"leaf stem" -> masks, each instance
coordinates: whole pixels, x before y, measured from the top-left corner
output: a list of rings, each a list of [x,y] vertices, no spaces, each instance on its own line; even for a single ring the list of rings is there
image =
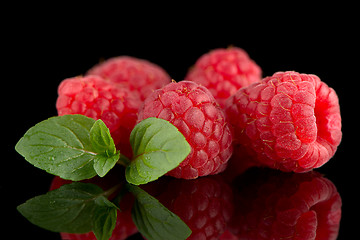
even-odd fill
[[[111,200],[113,204],[115,204],[118,208],[121,212],[122,211],[120,207],[120,203],[123,197],[129,192],[127,187],[125,186],[127,185],[123,185],[123,186],[117,194],[117,196],[113,199]]]
[[[124,155],[120,153],[120,157],[118,161],[117,160],[117,164],[121,165],[125,167],[127,167],[130,163],[131,162],[129,158],[128,158]]]
[[[118,184],[103,192],[102,195],[107,198],[109,198],[109,196],[110,196],[121,187],[122,183]]]

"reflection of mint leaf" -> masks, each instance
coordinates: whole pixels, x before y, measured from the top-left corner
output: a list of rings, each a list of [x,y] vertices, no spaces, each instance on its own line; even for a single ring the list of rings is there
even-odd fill
[[[96,202],[98,206],[101,206],[95,209],[92,221],[93,223],[93,231],[97,239],[98,240],[108,240],[111,236],[114,229],[116,225],[117,215],[117,210],[115,205],[104,197],[103,196],[98,198]]]
[[[117,207],[104,197],[105,193],[101,188],[93,184],[76,182],[70,184],[64,185],[57,189],[33,198],[18,206],[18,211],[31,222],[36,225],[51,231],[59,232],[78,233],[84,233],[94,231],[96,237],[100,240],[109,239],[114,228],[116,221]]]
[[[133,193],[136,199],[133,206],[132,213],[132,218],[139,231],[143,235],[149,240],[169,239],[174,240],[183,240],[188,238],[192,233],[190,228],[176,215],[170,211],[165,207],[156,199],[150,195],[140,188],[134,185],[128,184],[129,191]]]
[[[26,160],[35,166],[52,174],[57,175],[64,179],[68,179],[77,181],[93,177],[98,173],[100,176],[104,176],[114,165],[119,157],[119,153],[117,153],[112,140],[106,127],[101,120],[96,122],[92,119],[82,115],[63,115],[65,116],[52,117],[37,124],[26,132],[24,136],[20,139],[15,148],[17,152],[24,156]]]
[[[147,183],[155,180],[169,171],[177,167],[187,156],[191,152],[191,147],[182,134],[176,127],[169,122],[165,120],[157,118],[147,118],[135,126],[130,136],[130,141],[134,155],[133,159],[126,169],[126,178],[128,182],[137,185]]]

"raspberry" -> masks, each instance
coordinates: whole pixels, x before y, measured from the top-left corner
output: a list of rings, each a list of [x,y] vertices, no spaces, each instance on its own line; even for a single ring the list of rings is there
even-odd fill
[[[227,224],[231,218],[234,206],[233,205],[233,196],[231,188],[221,179],[221,175],[199,178],[194,180],[170,179],[168,183],[164,188],[164,193],[159,196],[158,198],[161,203],[171,211],[180,217],[189,227],[192,231],[192,234],[186,239],[191,240],[217,240],[220,235],[225,231]]]
[[[196,62],[194,67],[190,69],[185,79],[188,80],[193,81],[204,86],[209,89],[212,94],[222,107],[224,107],[226,99],[235,93],[239,89],[261,80],[261,76],[262,72],[260,67],[255,62],[249,58],[248,54],[242,49],[235,47],[231,47],[227,49],[215,49],[200,57]]]
[[[146,99],[139,111],[138,121],[151,117],[155,117],[164,119],[168,121],[178,128],[178,129],[184,136],[190,145],[192,150],[188,157],[176,168],[167,174],[179,178],[193,179],[202,176],[219,173],[225,169],[228,161],[232,153],[232,134],[225,118],[225,114],[220,108],[211,94],[206,88],[190,81],[177,82],[173,82],[154,92]]]
[[[136,123],[138,109],[141,103],[137,94],[129,91],[113,83],[106,81],[100,77],[96,76],[87,76],[85,77],[77,77],[66,79],[59,84],[58,93],[59,97],[58,97],[56,105],[58,111],[58,115],[73,114],[83,114],[96,120],[99,119],[103,120],[109,129],[117,147],[123,154],[129,157],[132,155],[129,139],[131,131]]]
[[[340,110],[337,96],[334,90],[330,88],[315,75],[300,74],[296,72],[277,72],[273,76],[264,78],[261,82],[255,83],[245,88],[241,89],[226,102],[226,112],[234,129],[235,144],[240,145],[250,153],[246,153],[255,156],[255,165],[263,165],[285,171],[304,172],[321,166],[333,156],[341,140],[342,135]]]
[[[316,172],[313,171],[300,174],[279,172],[275,170],[254,168],[239,177],[236,181],[234,192],[235,198],[235,210],[233,216],[228,225],[228,229],[240,239],[264,240],[271,239],[277,240],[284,239],[309,240],[321,239],[334,240],[337,238],[341,216],[341,207],[342,203],[341,198],[333,183]]]
[[[88,74],[93,75],[97,75],[102,77],[106,80],[120,84],[123,87],[127,88],[131,91],[135,91],[139,93],[141,100],[144,100],[153,90],[158,89],[170,82],[171,79],[169,75],[159,66],[146,60],[138,59],[133,57],[125,56],[120,56],[118,57],[111,58],[95,66],[88,71]]]
[[[131,210],[134,200],[133,196],[129,193],[123,197],[119,205],[120,205],[121,211],[117,210],[117,219],[115,228],[112,235],[109,240],[123,240],[130,236],[134,234],[138,231],[135,225],[132,220],[131,214]],[[115,175],[110,173],[103,178],[96,177],[94,178],[82,181],[83,182],[96,184],[105,190],[107,190],[113,186],[120,181],[118,178],[119,174],[117,171]],[[63,233],[63,232],[59,234],[63,240],[96,240],[95,236],[92,232],[81,234]],[[62,185],[71,183],[72,181],[68,180],[64,180],[59,177],[54,177],[49,191],[54,190],[62,186]],[[116,196],[118,192],[116,192],[109,197],[110,200]]]

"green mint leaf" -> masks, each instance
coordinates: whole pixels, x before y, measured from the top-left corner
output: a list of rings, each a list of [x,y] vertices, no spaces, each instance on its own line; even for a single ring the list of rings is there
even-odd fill
[[[177,215],[173,213],[165,207],[156,199],[140,188],[133,185],[127,184],[129,191],[133,193],[135,197],[135,200],[132,211],[132,218],[139,231],[144,236],[149,240],[165,240],[169,239],[176,240],[185,240],[191,235],[192,231]]]
[[[104,127],[102,121],[97,121],[82,115],[63,115],[65,116],[52,117],[37,124],[28,130],[15,146],[16,151],[23,156],[30,163],[37,167],[62,178],[77,181],[94,177],[97,173],[103,177],[114,165],[115,158],[119,156],[113,144],[112,139],[108,139],[107,131]]]
[[[116,152],[116,148],[114,142],[112,138],[109,130],[103,121],[99,119],[95,122],[90,130],[90,139],[94,150],[98,153],[94,159],[94,169],[99,176],[102,177],[109,173],[107,172],[113,168],[120,157],[120,152]]]
[[[103,121],[99,119],[93,125],[90,130],[90,137],[93,148],[97,153],[104,153],[108,156],[110,157],[116,154],[116,150],[115,145],[110,133],[109,129],[108,129]]]
[[[96,173],[94,169],[92,160],[96,155],[91,144],[89,132],[95,121],[82,115],[65,115],[58,117],[52,117],[37,124],[26,132],[24,136],[20,139],[15,148],[26,160],[35,166],[52,174],[57,175],[64,179],[69,179],[75,181],[94,177]]]
[[[110,170],[115,166],[120,156],[120,153],[118,153],[114,155],[110,157],[109,157],[103,154],[98,154],[94,159],[94,164],[93,166],[96,172],[100,177],[104,177],[108,172]]]
[[[126,169],[126,179],[129,183],[137,185],[147,183],[155,180],[175,168],[187,157],[191,150],[191,147],[182,134],[176,127],[169,122],[165,120],[157,118],[147,118],[135,126],[130,136],[130,141],[133,151],[134,156],[133,159]]]
[[[32,223],[45,229],[56,232],[83,233],[94,231],[98,239],[108,239],[114,228],[116,220],[116,206],[104,197],[106,193],[101,188],[96,185],[88,183],[75,182],[70,184],[64,185],[57,189],[33,198],[18,206],[17,208],[20,213]]]

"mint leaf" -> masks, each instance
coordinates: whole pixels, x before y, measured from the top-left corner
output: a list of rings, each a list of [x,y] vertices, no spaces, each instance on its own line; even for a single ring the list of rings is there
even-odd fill
[[[97,173],[103,177],[116,163],[115,159],[119,157],[119,153],[116,152],[112,139],[108,139],[108,130],[104,129],[102,121],[97,121],[82,115],[63,115],[65,116],[52,117],[37,124],[28,130],[15,146],[16,151],[23,156],[30,163],[37,167],[62,178],[77,181],[94,177]]]
[[[139,231],[144,236],[149,240],[159,240],[163,239],[182,240],[186,239],[192,234],[191,230],[177,215],[173,213],[165,207],[156,199],[150,195],[140,188],[134,185],[128,184],[127,186],[130,192],[134,193],[135,199],[132,211],[132,218]]]
[[[70,184],[64,185],[57,189],[31,199],[22,204],[17,207],[18,211],[33,224],[51,231],[59,232],[78,233],[85,233],[93,230],[98,239],[108,239],[114,229],[116,220],[116,206],[103,196],[107,193],[95,184],[75,182]]]
[[[90,130],[90,139],[94,150],[98,153],[94,160],[94,169],[99,176],[102,177],[106,175],[109,170],[113,168],[120,157],[120,152],[116,152],[116,148],[114,142],[112,138],[109,130],[106,126],[103,121],[99,119],[95,122]]]
[[[108,156],[110,157],[116,154],[116,150],[114,142],[112,138],[109,130],[101,119],[99,119],[94,123],[90,130],[90,137],[93,148],[97,153],[104,153]]]
[[[191,147],[182,134],[176,127],[169,122],[165,120],[157,118],[147,118],[135,126],[130,136],[130,141],[133,151],[134,157],[130,164],[126,167],[126,180],[130,183],[137,185],[144,184],[157,179],[171,170],[175,168],[187,157],[191,150]]]
[[[94,159],[94,166],[93,166],[96,172],[100,177],[104,177],[108,172],[110,170],[114,167],[118,160],[120,156],[120,153],[118,153],[110,157],[106,156],[102,154],[98,154]]]

